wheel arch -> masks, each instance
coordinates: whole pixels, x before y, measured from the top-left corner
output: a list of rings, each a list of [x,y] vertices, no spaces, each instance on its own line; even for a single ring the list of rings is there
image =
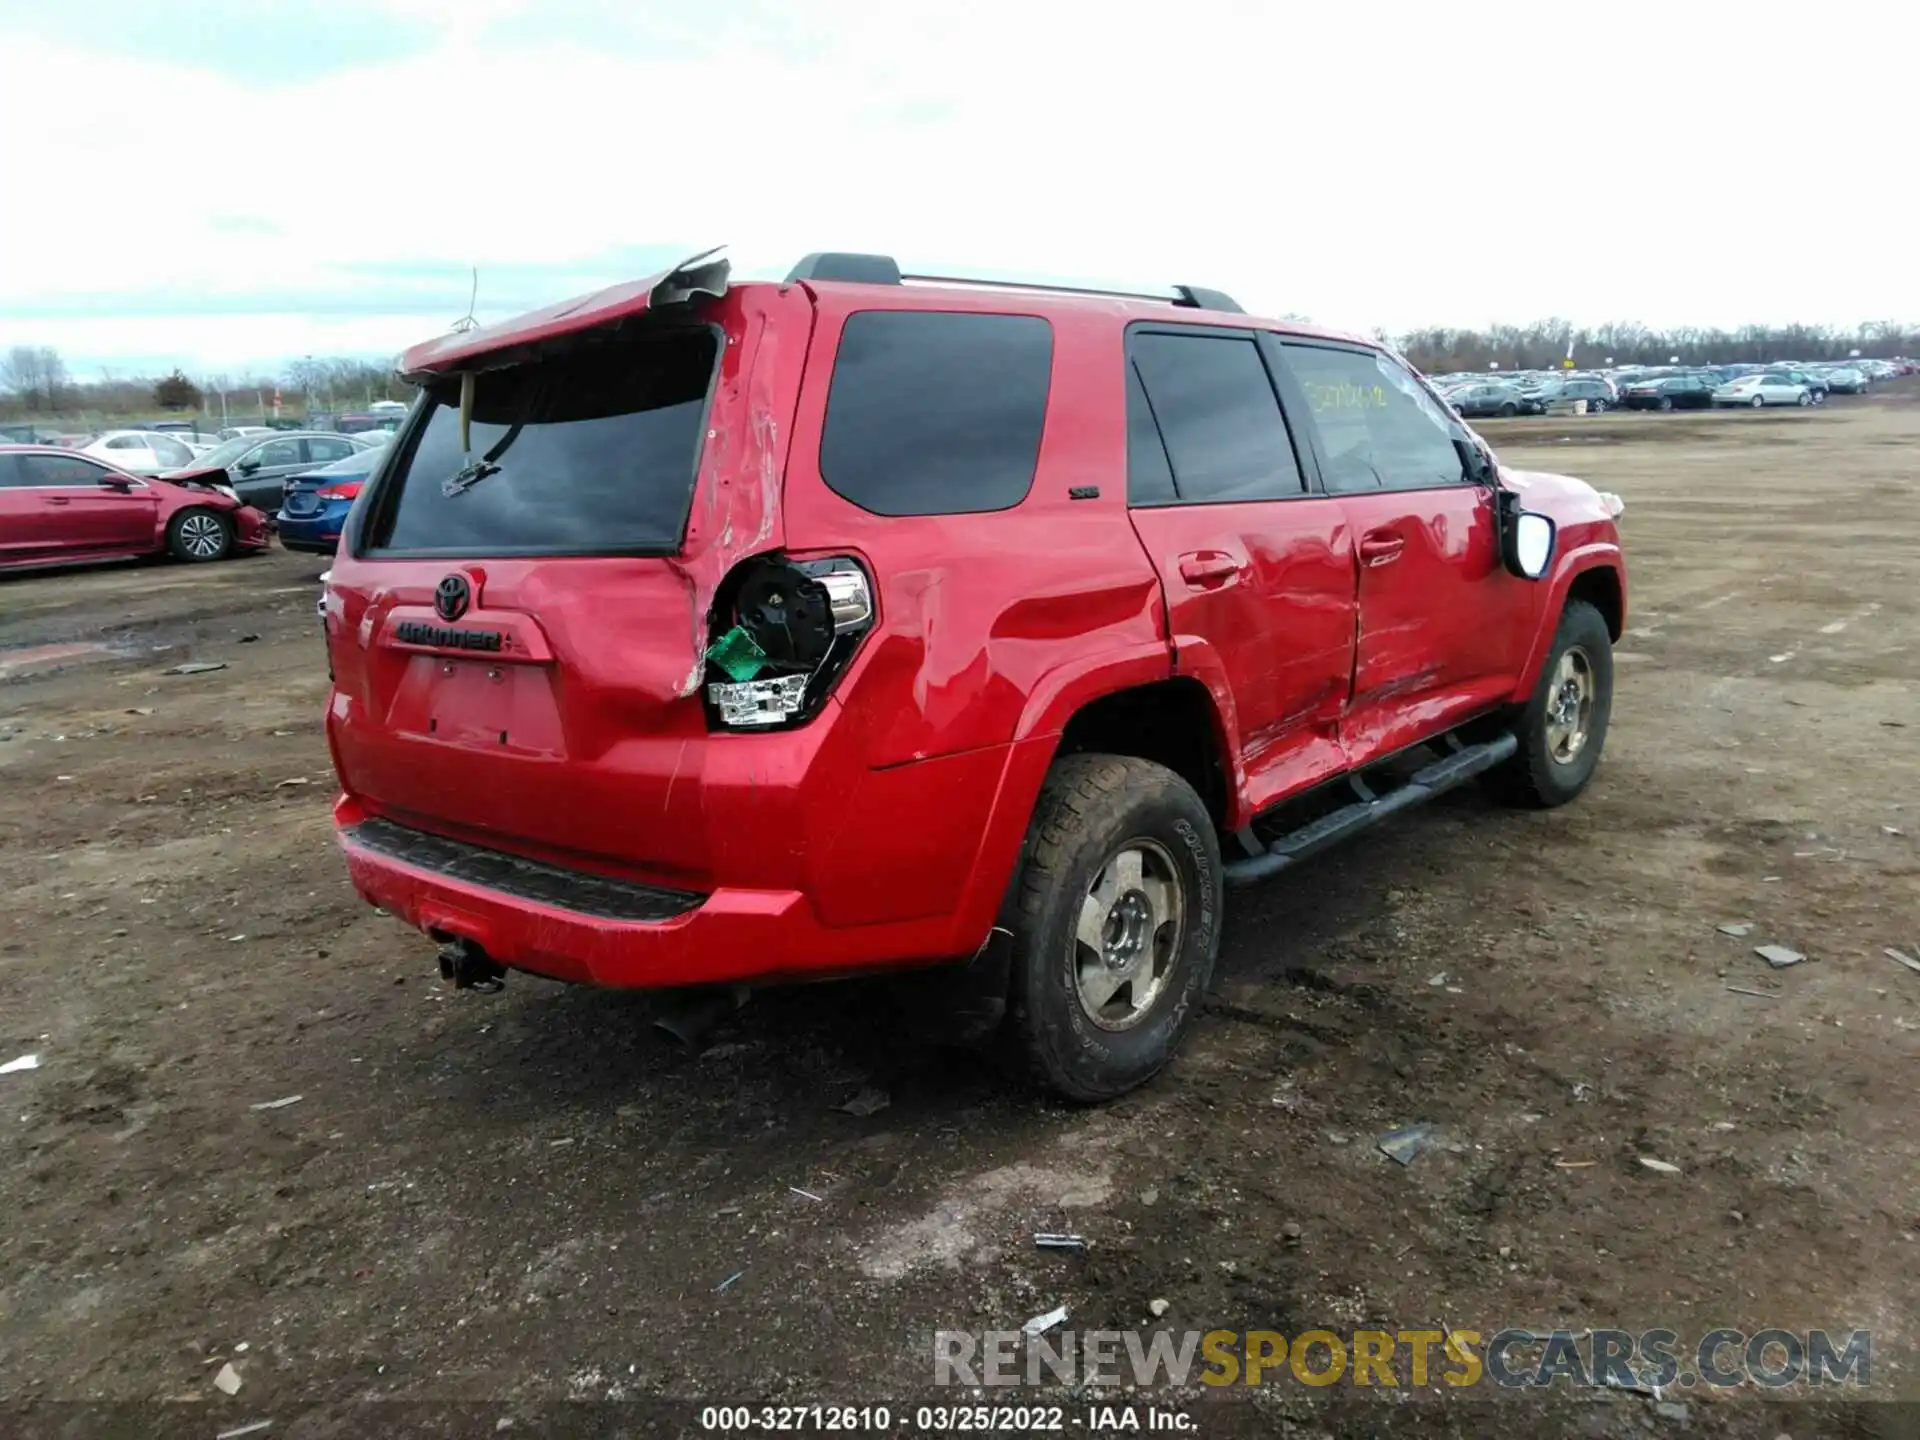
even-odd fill
[[[1562,556],[1549,582],[1550,592],[1539,613],[1536,632],[1510,701],[1523,705],[1531,695],[1568,602],[1576,599],[1592,604],[1605,620],[1610,640],[1617,644],[1624,634],[1627,599],[1625,570],[1618,545],[1610,541],[1583,546]]]

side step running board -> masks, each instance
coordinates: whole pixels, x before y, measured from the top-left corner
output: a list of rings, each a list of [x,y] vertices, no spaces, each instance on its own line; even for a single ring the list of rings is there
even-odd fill
[[[1416,806],[1509,759],[1519,747],[1516,737],[1509,732],[1487,742],[1458,749],[1416,773],[1405,785],[1384,795],[1347,805],[1281,837],[1263,854],[1230,862],[1223,867],[1226,884],[1237,887],[1258,882],[1397,812]]]

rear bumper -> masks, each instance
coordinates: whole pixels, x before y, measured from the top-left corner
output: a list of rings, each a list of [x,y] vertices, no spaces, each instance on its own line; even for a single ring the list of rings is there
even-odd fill
[[[324,511],[317,514],[299,517],[289,516],[283,509],[276,518],[276,528],[281,545],[286,549],[308,553],[331,555],[336,552],[345,517],[344,508],[338,516]]]
[[[719,885],[698,896],[625,884],[625,893],[606,894],[602,876],[566,871],[478,847],[455,844],[458,856],[435,852],[436,838],[410,850],[373,831],[384,824],[350,794],[335,805],[336,834],[359,895],[436,939],[467,939],[505,966],[566,981],[614,988],[660,988],[719,983],[820,979],[962,959],[979,950],[989,934],[1052,743],[1051,738],[1015,746],[995,758],[999,784],[987,779],[987,823],[934,860],[902,837],[893,842],[905,861],[947,872],[949,901],[936,911],[848,924],[828,924],[836,908],[798,889]],[[833,878],[897,894],[905,882],[874,862]],[[932,772],[938,761],[888,773]],[[656,918],[647,918],[651,896],[663,896]]]

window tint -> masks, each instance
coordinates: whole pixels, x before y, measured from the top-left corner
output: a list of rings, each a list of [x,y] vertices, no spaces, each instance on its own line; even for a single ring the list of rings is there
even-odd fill
[[[1137,368],[1130,360],[1127,364],[1128,400],[1127,404],[1129,465],[1128,498],[1130,504],[1140,506],[1175,504],[1177,497],[1168,456]]]
[[[458,376],[428,384],[423,414],[383,478],[379,506],[369,524],[373,547],[467,554],[538,553],[673,553],[681,543],[701,452],[708,392],[716,372],[719,342],[713,330],[669,329],[477,375],[468,452],[461,447]]]
[[[311,462],[332,462],[354,453],[354,446],[345,439],[313,438],[306,441]]]
[[[1465,481],[1462,459],[1453,444],[1456,432],[1446,415],[1408,371],[1384,354],[1286,343],[1285,354],[1304,391],[1323,451],[1323,480],[1329,492],[1424,488]]]
[[[75,457],[38,454],[18,455],[20,473],[19,484],[34,487],[94,487],[104,483],[109,473],[102,467]]]
[[[1048,401],[1052,351],[1052,327],[1039,317],[911,311],[862,311],[847,318],[838,343],[821,444],[820,471],[829,488],[865,510],[882,515],[946,514],[1000,510],[1018,504],[1032,485]]]
[[[246,460],[264,468],[302,464],[301,443],[298,439],[283,439],[268,442],[246,456]]]
[[[1131,336],[1131,354],[1171,463],[1173,485],[1183,503],[1277,499],[1300,494],[1305,488],[1282,413],[1253,337],[1148,333]]]

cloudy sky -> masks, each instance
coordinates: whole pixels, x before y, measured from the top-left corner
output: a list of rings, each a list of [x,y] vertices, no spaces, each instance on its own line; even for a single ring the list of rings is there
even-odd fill
[[[1916,18],[1900,3],[1595,4],[1410,3],[1097,5],[1034,0],[879,5],[840,0],[603,3],[599,0],[0,0],[0,344],[54,344],[77,371],[273,369],[301,353],[387,355],[464,315],[474,265],[483,322],[637,274],[724,241],[740,275],[777,275],[808,249],[879,249],[923,271],[1223,287],[1255,310],[1362,328],[1564,317],[1711,324],[1920,318],[1914,228]]]

